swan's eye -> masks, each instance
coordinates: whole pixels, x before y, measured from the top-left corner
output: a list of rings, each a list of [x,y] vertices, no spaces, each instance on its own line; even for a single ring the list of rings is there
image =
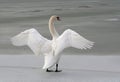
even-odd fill
[[[60,21],[60,17],[56,17],[58,21]]]

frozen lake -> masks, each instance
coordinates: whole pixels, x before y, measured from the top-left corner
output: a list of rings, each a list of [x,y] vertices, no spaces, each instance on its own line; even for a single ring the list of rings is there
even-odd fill
[[[44,71],[46,70],[42,70],[43,62],[43,57],[28,55],[7,55],[0,55],[0,81],[3,82],[78,82],[82,81],[83,82],[119,82],[120,80],[120,63],[119,65],[120,57],[118,56],[87,56],[69,55],[63,56],[60,62],[59,68],[63,70],[64,71],[56,73],[55,72],[49,73]]]
[[[114,54],[118,55],[120,52],[120,25],[120,1],[118,0],[77,0],[73,1],[67,0],[68,1],[48,0],[18,0],[0,0],[0,54],[32,54],[32,51],[27,47],[16,47],[11,44],[10,39],[10,38],[24,30],[31,28],[35,28],[44,36],[49,39],[51,39],[51,36],[48,29],[48,21],[50,16],[53,15],[57,15],[61,17],[62,21],[60,22],[56,22],[56,28],[57,30],[60,34],[65,30],[69,28],[74,30],[81,34],[83,36],[90,40],[95,42],[95,45],[93,49],[85,51],[82,51],[71,48],[70,48],[64,51],[67,53],[79,54],[83,54],[110,55]]]

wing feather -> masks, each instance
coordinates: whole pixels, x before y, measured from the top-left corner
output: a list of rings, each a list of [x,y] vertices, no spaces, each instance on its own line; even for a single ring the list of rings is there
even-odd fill
[[[35,54],[36,55],[37,55],[49,52],[49,51],[51,48],[50,43],[51,41],[42,36],[36,29],[32,28],[33,29],[24,30],[26,31],[22,32],[14,37],[13,36],[12,41],[13,45],[18,46],[22,46],[26,45],[30,47],[30,48]],[[21,43],[21,42],[25,44],[24,45],[20,45]],[[25,35],[25,38],[20,38],[23,37],[24,37]],[[25,40],[27,42],[24,42]]]
[[[94,42],[90,41],[83,37],[81,35],[74,31],[70,29],[66,30],[57,40],[58,47],[58,51],[60,51],[60,52],[64,49],[70,47],[72,47],[80,49],[91,49],[91,48],[94,44]]]

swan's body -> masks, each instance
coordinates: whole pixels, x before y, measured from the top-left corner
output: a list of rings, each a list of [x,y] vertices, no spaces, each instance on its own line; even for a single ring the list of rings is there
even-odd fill
[[[61,55],[60,56],[60,52],[64,51],[62,50],[69,47],[72,47],[80,49],[85,49],[89,48],[90,49],[93,45],[94,42],[88,40],[84,38],[80,35],[74,31],[70,29],[68,29],[65,31],[59,36],[59,35],[56,31],[54,27],[54,22],[56,19],[59,20],[59,17],[55,16],[52,16],[49,21],[49,29],[51,34],[53,38],[52,40],[49,40],[45,38],[41,35],[40,35],[38,31],[33,28],[31,29],[25,30],[27,31],[22,32],[14,37],[12,39],[12,43],[17,46],[21,46],[28,45],[35,54],[36,55],[44,54],[44,56],[45,56],[43,69],[47,69],[55,65],[56,64],[58,65],[59,60]]]

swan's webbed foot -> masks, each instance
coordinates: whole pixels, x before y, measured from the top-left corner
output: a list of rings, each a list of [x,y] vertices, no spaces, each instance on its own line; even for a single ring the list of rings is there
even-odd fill
[[[52,70],[48,70],[47,68],[46,72],[55,72]]]
[[[47,68],[46,72],[62,72],[62,70],[58,70],[58,64],[56,64],[56,70],[54,71],[55,70],[50,70]]]

